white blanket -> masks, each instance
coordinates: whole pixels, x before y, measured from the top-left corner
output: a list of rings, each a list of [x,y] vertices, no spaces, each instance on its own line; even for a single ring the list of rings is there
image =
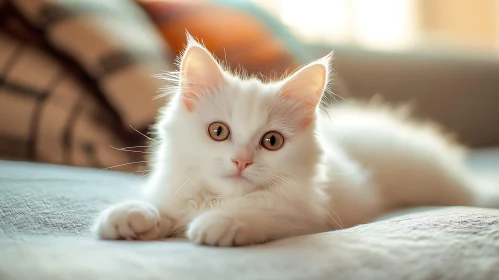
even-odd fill
[[[200,247],[184,241],[164,241],[146,242],[124,241],[100,241],[87,237],[33,237],[3,238],[0,242],[0,280],[55,279],[223,279],[388,279],[499,279],[499,210],[456,207],[440,210],[418,213],[338,231],[281,240],[258,246],[235,248],[222,248]]]

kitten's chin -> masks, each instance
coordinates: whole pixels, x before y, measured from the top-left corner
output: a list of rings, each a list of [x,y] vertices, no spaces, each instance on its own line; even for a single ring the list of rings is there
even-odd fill
[[[254,183],[246,177],[239,175],[228,175],[215,178],[210,178],[210,186],[212,190],[219,195],[236,196],[244,195],[252,192],[257,189],[258,189],[258,185]]]
[[[225,177],[230,180],[241,181],[245,181],[251,183],[252,183],[251,180],[250,180],[246,177],[241,174],[232,174],[234,175],[229,175]]]

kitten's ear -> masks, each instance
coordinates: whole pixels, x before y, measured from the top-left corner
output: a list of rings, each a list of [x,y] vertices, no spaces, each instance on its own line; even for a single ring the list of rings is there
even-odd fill
[[[194,107],[193,102],[200,97],[200,95],[208,93],[218,87],[224,82],[224,78],[222,70],[219,65],[207,49],[197,42],[191,35],[187,33],[187,47],[181,59],[180,70],[180,85],[183,102],[189,111],[193,111]]]
[[[330,71],[330,66],[332,59],[332,52],[326,56],[305,66],[289,77],[284,81],[284,85],[281,87],[280,94],[281,97],[292,99],[302,103],[304,109],[308,110],[312,118],[316,108],[320,103],[323,94],[327,87]]]

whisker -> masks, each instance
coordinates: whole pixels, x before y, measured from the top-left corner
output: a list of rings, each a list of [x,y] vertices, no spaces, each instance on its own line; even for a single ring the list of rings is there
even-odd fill
[[[191,187],[193,182],[198,179],[198,175],[202,173],[200,172],[194,174],[188,174],[175,182],[170,185],[172,185],[177,182],[187,177],[187,178],[177,190],[173,197],[175,198],[173,199],[177,199],[178,197],[185,188],[189,187],[189,188]],[[183,187],[186,186],[188,187]]]
[[[304,190],[300,188],[299,187],[294,181],[287,177],[280,174],[274,173],[268,173],[271,178],[268,182],[272,182],[272,186],[274,186],[278,188],[285,194],[285,193],[280,186],[274,181],[276,181],[298,193],[299,192],[304,192]],[[332,215],[326,210],[325,211],[325,217],[327,221],[338,229],[342,229],[345,227],[344,226],[340,218],[337,213],[333,210],[334,214],[336,218]],[[288,200],[289,202],[289,197]]]
[[[116,148],[117,149],[127,149],[142,148],[149,148],[153,146],[128,146],[130,147]],[[110,146],[114,148],[114,147],[110,145]]]
[[[136,171],[133,173],[138,173],[140,174],[139,178],[143,178],[143,177],[148,175],[153,171],[151,170],[145,170],[143,171]]]
[[[274,173],[269,174],[274,178],[288,187],[297,193],[298,193],[301,191],[302,191],[296,183],[294,183],[294,181],[282,175],[281,175]]]
[[[334,217],[326,210],[325,213],[326,219],[329,220],[327,221],[333,225],[334,226],[339,228],[337,229],[343,229],[343,226],[338,223]]]
[[[138,133],[148,139],[152,141],[157,141],[152,138],[139,131],[133,127],[133,126],[129,124],[130,127]]]
[[[299,176],[288,171],[282,170],[278,170],[280,171],[276,171],[278,172],[273,174],[275,174],[284,173],[289,176],[292,177],[293,177],[299,180],[301,180],[303,179]],[[281,176],[283,176],[282,174]]]
[[[153,152],[148,152],[140,151],[132,150],[125,148],[117,148],[111,145],[110,146],[110,147],[116,150],[121,151],[129,152],[140,153],[149,154]]]
[[[332,208],[332,210],[334,214],[337,218],[339,222],[341,227],[340,228],[340,229],[344,229],[344,226],[339,216],[336,211],[335,212]]]
[[[282,192],[285,197],[288,201],[289,204],[292,205],[292,202],[291,201],[284,190],[280,187],[278,183],[274,182],[272,178],[269,182],[270,183]]]
[[[266,182],[265,180],[262,184],[262,186],[266,191],[271,192],[272,192],[272,189],[269,188],[267,180]]]
[[[134,162],[131,162],[117,165],[105,168],[106,169],[112,169],[117,167],[129,165],[131,164],[144,163],[148,162],[149,161],[138,161]]]
[[[186,191],[189,191],[194,184],[195,180],[196,182],[200,176],[201,172],[198,172],[198,173],[191,177],[190,176],[191,180],[190,179],[189,184],[183,189],[186,189]]]
[[[280,183],[284,185],[291,190],[298,194],[300,194],[299,189],[298,189],[294,186],[289,184],[282,179],[278,178],[273,178],[275,179]]]
[[[357,170],[356,171],[346,172],[341,172],[329,171],[325,172],[329,175],[338,176],[345,176],[356,175],[360,172]],[[288,175],[292,177],[294,177],[298,179],[302,179],[301,177],[297,176],[297,175],[287,171],[283,170],[280,170],[277,172],[282,173],[286,173],[286,175]]]
[[[122,151],[129,152],[138,153],[147,154],[151,154],[154,152],[147,152],[132,150],[120,150]]]

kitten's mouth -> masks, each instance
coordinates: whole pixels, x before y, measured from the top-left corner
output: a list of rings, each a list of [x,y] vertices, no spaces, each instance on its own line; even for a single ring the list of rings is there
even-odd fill
[[[235,180],[249,181],[250,183],[250,180],[245,177],[245,176],[240,173],[237,173],[227,176],[229,178]]]

